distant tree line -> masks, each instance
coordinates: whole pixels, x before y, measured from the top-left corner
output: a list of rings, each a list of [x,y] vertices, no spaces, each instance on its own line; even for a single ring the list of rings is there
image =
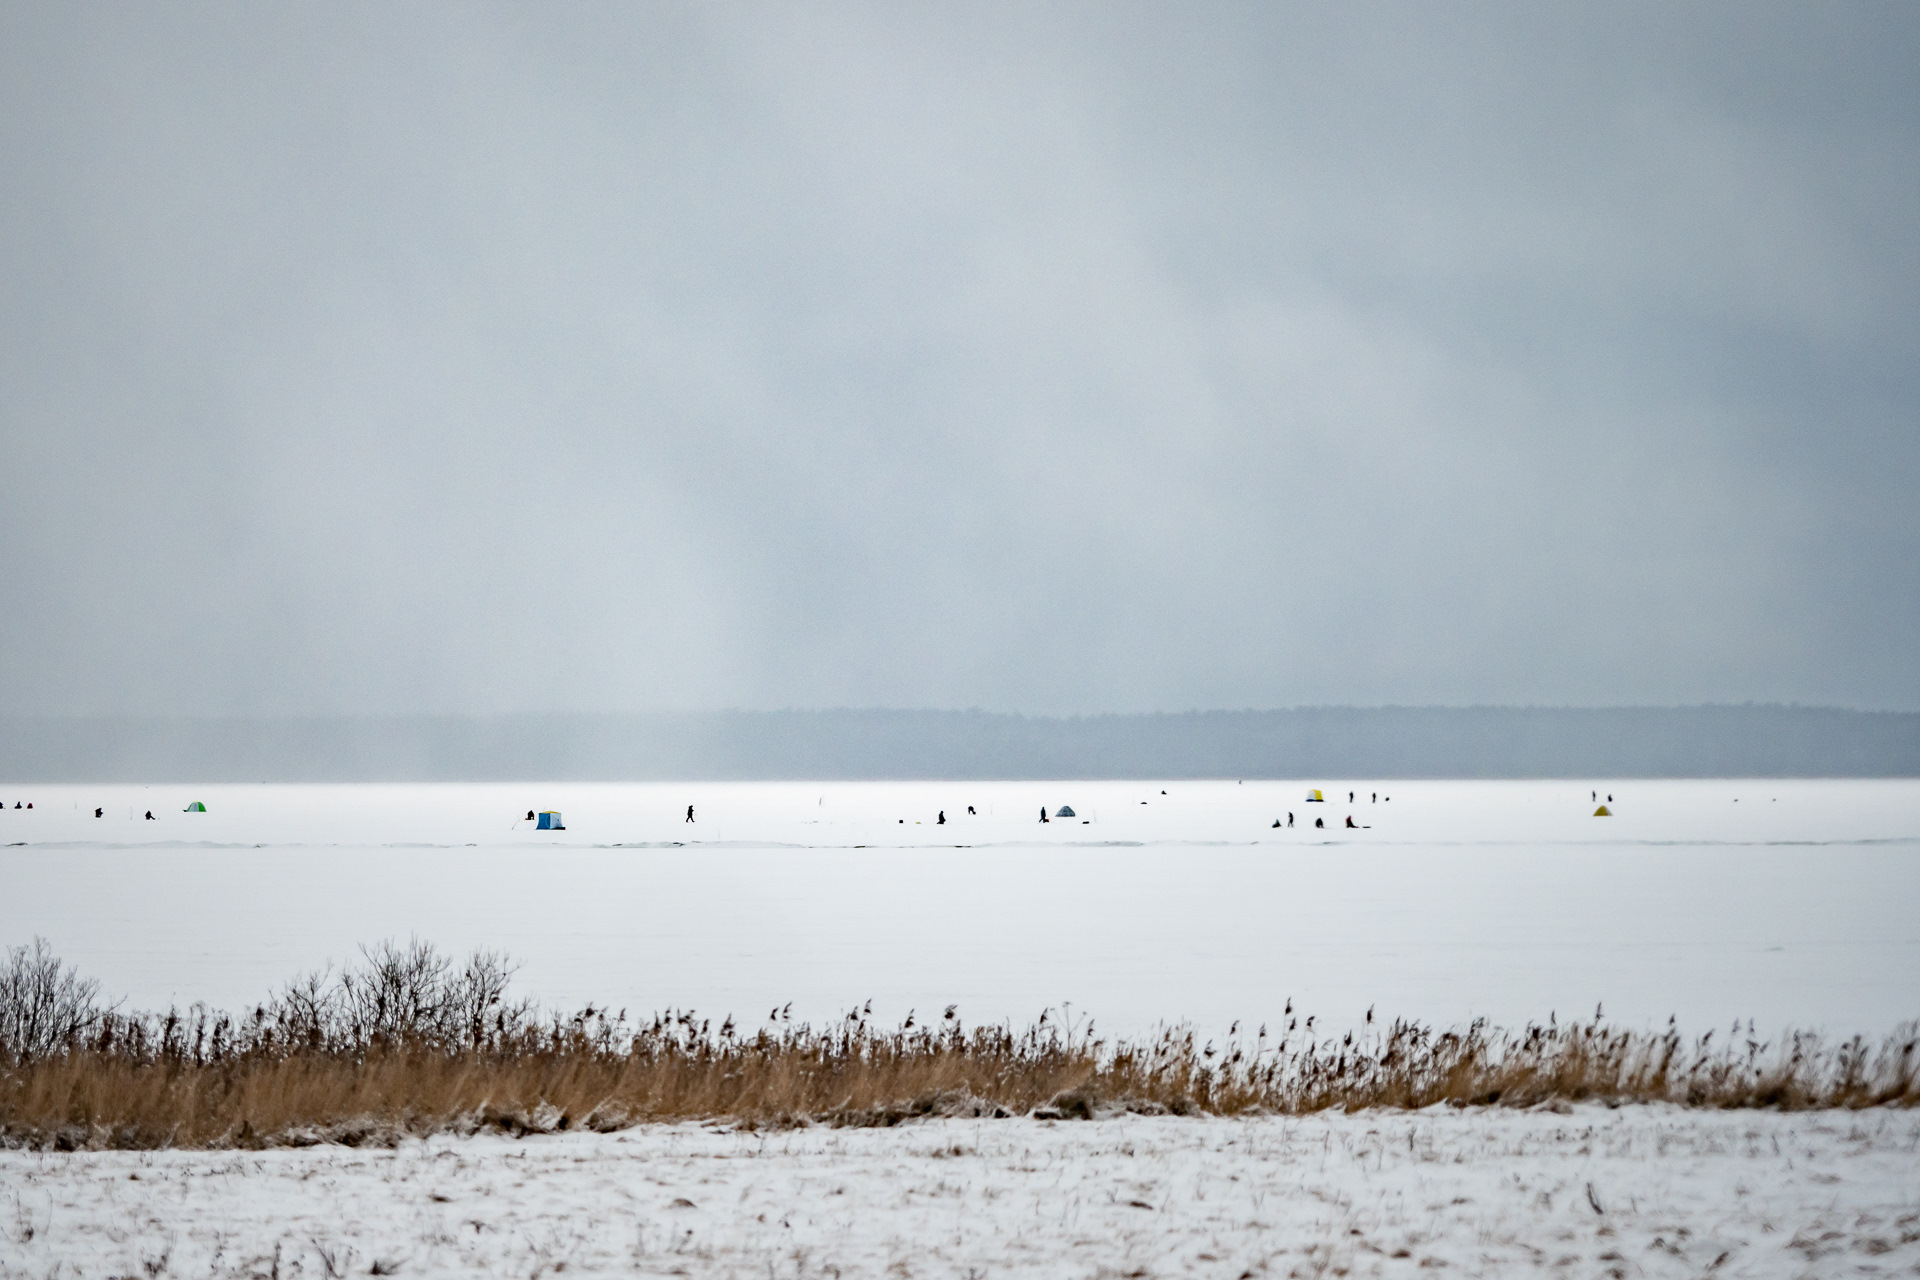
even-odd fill
[[[1704,777],[1920,777],[1920,714],[1770,705],[1713,705],[1681,708],[1333,707],[1046,718],[984,712],[865,710],[241,718],[0,718],[0,780],[17,782],[617,780],[1438,777],[1467,778]]]

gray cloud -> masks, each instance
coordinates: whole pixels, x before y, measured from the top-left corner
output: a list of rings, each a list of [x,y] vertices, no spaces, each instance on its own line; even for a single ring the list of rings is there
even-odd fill
[[[1918,707],[1920,383],[1920,19],[1906,6],[1739,6],[1537,7],[547,7],[6,9],[0,20],[0,528],[7,565],[0,656],[16,711],[230,713],[904,705],[1072,712],[1343,702],[1653,703],[1756,699]]]

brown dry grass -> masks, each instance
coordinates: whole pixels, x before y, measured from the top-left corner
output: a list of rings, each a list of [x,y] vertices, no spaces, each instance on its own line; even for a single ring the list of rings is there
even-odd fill
[[[1406,1021],[1337,1038],[1315,1038],[1311,1020],[1216,1046],[1174,1029],[1144,1042],[1111,1042],[1045,1017],[1033,1028],[963,1027],[951,1009],[934,1024],[878,1029],[860,1009],[826,1028],[775,1017],[751,1034],[678,1012],[636,1026],[596,1008],[559,1018],[504,999],[508,969],[501,957],[478,953],[461,968],[420,943],[371,949],[362,968],[297,981],[241,1021],[197,1008],[187,1015],[125,1016],[80,1006],[56,1041],[0,1045],[0,1142],[67,1148],[389,1142],[406,1133],[610,1129],[652,1120],[720,1119],[751,1126],[816,1122],[875,1125],[931,1114],[1092,1116],[1116,1109],[1237,1114],[1450,1104],[1520,1106],[1589,1100],[1771,1108],[1909,1106],[1919,1101],[1913,1028],[1878,1045],[1795,1036],[1780,1045],[1733,1040],[1616,1030],[1599,1021],[1501,1031],[1477,1022],[1460,1031],[1436,1031]],[[50,955],[19,950],[12,960],[47,965]],[[91,992],[86,983],[42,983],[40,989]],[[44,1010],[9,1024],[0,1025],[50,1026]]]

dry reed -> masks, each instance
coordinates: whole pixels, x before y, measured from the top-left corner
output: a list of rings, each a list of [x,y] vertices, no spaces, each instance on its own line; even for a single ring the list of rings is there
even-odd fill
[[[558,1016],[506,997],[511,967],[501,955],[478,951],[462,965],[417,942],[365,949],[360,967],[298,979],[240,1019],[196,1005],[184,1014],[130,1015],[102,1008],[89,984],[40,945],[12,950],[0,975],[0,1143],[69,1149],[390,1143],[405,1135],[438,1132],[608,1130],[656,1120],[719,1119],[746,1126],[814,1124],[886,1125],[929,1114],[1090,1118],[1119,1111],[1234,1115],[1459,1105],[1536,1106],[1588,1100],[1770,1108],[1912,1106],[1917,1100],[1914,1026],[1879,1044],[1794,1035],[1775,1045],[1735,1033],[1721,1040],[1613,1029],[1600,1020],[1502,1031],[1481,1022],[1441,1032],[1405,1020],[1326,1038],[1288,1012],[1285,1028],[1210,1043],[1181,1027],[1141,1041],[1105,1041],[1087,1026],[1044,1015],[1033,1027],[964,1026],[951,1007],[936,1021],[879,1029],[862,1008],[825,1027],[799,1023],[778,1011],[752,1032],[673,1011],[636,1024],[596,1007]]]

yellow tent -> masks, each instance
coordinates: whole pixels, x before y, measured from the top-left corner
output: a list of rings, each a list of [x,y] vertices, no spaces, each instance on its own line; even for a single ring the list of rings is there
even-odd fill
[[[1594,811],[1594,817],[1612,816],[1610,810],[1606,805],[1602,804]]]
[[[1320,790],[1316,789],[1309,791],[1307,798],[1308,802],[1324,802],[1324,796]]]

